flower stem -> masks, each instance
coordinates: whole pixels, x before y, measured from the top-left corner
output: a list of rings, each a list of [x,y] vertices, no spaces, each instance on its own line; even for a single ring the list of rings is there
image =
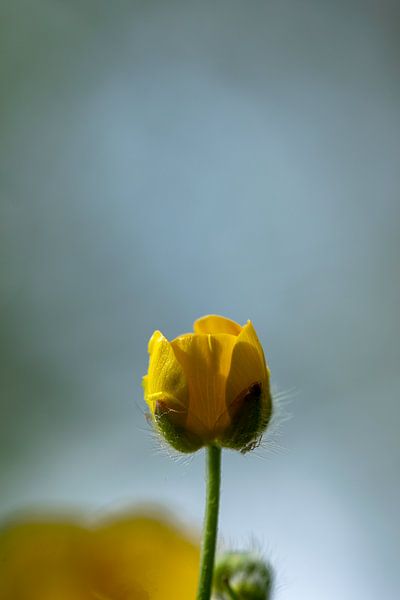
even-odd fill
[[[200,572],[197,596],[197,600],[210,600],[211,595],[217,536],[221,475],[221,448],[217,446],[211,445],[206,448],[206,460],[207,466],[206,479],[207,483],[205,516],[204,521],[202,545],[201,551]]]

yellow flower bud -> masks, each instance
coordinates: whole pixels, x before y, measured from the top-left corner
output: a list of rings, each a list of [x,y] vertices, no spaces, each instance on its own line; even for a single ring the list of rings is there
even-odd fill
[[[271,417],[272,409],[269,381],[269,372],[261,345],[250,320],[243,327],[231,320],[220,316],[210,315],[198,319],[194,324],[194,332],[179,336],[170,342],[157,330],[149,341],[149,366],[147,375],[143,379],[145,398],[156,428],[175,449],[184,452],[193,452],[206,445],[215,444],[245,452],[254,448],[258,443]]]

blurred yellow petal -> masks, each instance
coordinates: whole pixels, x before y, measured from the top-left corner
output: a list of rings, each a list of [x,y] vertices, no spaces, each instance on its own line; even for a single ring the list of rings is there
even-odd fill
[[[220,316],[216,315],[208,315],[198,319],[194,323],[194,333],[211,334],[224,333],[237,336],[241,332],[242,328],[239,324],[232,320],[225,317]]]
[[[0,531],[0,600],[190,600],[195,599],[199,559],[199,550],[196,543],[171,524],[159,518],[137,515],[131,515],[105,523],[94,529],[87,528],[67,522],[47,521],[10,524]]]
[[[102,549],[101,560],[98,564],[97,580],[101,583],[99,591],[107,597],[117,600],[140,600],[138,594],[145,592],[149,595],[144,597],[154,600],[188,600],[195,598],[197,584],[199,560],[199,550],[196,544],[169,524],[146,517],[133,517],[109,523],[95,532],[95,541]]]
[[[225,396],[226,379],[229,372],[233,347],[237,337],[227,334],[204,335],[200,334],[188,334],[175,339],[171,343],[177,358],[183,369],[188,383],[189,393],[189,408],[186,426],[205,440],[212,440],[217,434],[218,430],[225,427],[229,421],[229,416],[226,411]]]
[[[94,600],[89,577],[90,565],[88,561],[89,533],[84,528],[69,522],[45,521],[35,521],[6,526],[0,533],[0,600],[65,600]]]

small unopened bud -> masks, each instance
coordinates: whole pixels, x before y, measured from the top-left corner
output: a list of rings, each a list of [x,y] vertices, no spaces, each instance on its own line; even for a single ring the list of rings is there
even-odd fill
[[[218,600],[269,600],[271,596],[273,580],[273,572],[271,566],[263,561],[257,554],[248,552],[226,552],[217,559],[214,572],[213,589],[215,596]]]

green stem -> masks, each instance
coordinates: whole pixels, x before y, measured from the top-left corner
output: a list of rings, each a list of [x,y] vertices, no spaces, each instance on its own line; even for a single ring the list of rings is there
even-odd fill
[[[211,445],[206,448],[206,455],[207,469],[206,478],[207,482],[206,503],[201,554],[199,583],[198,587],[197,600],[210,600],[212,587],[213,574],[215,558],[217,536],[221,475],[221,447]]]

